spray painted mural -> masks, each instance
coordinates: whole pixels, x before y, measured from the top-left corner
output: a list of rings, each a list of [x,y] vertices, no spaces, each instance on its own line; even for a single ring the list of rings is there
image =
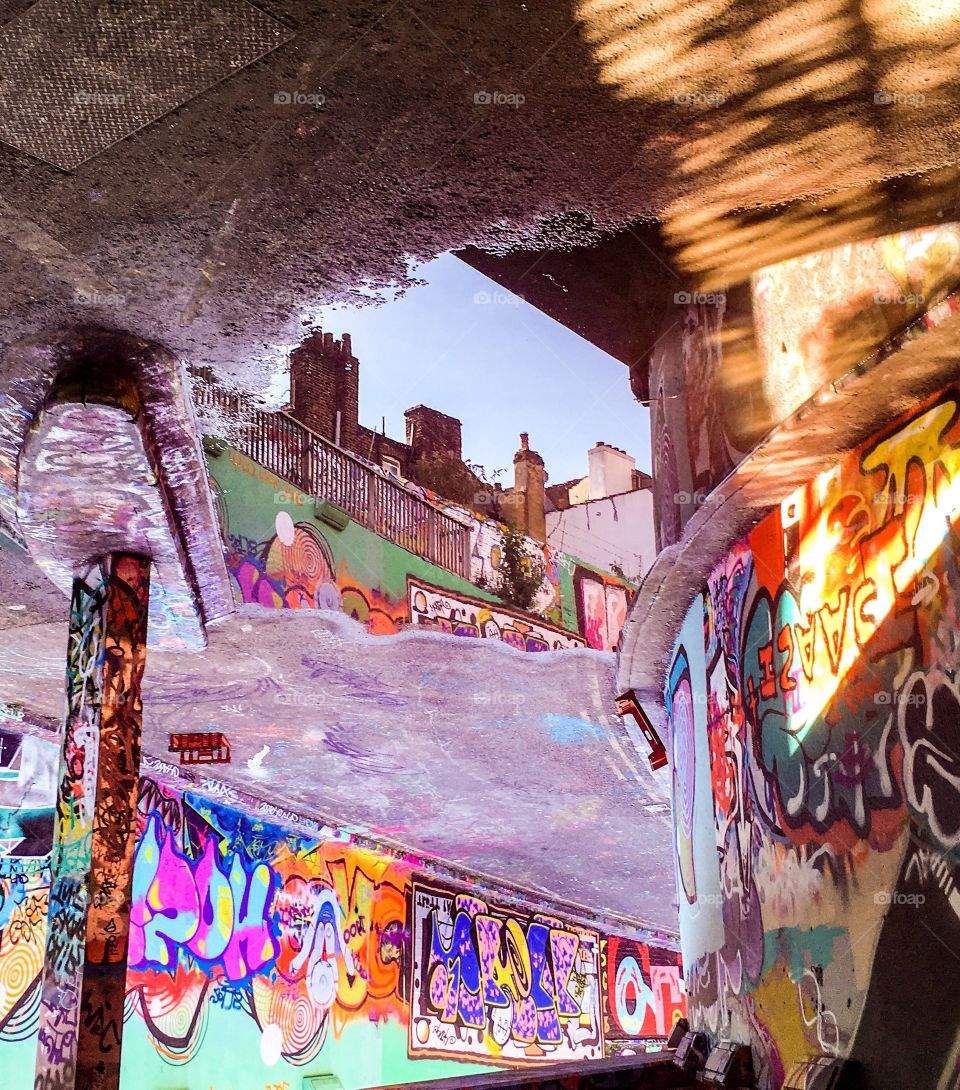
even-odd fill
[[[549,545],[526,537],[527,548],[543,563],[544,579],[533,603],[533,610],[546,620],[557,625],[569,623],[569,609],[565,619],[563,587],[572,565],[572,558]],[[492,518],[482,518],[462,507],[453,507],[459,518],[470,525],[471,557],[470,579],[473,584],[492,586],[496,584],[501,558],[501,546],[504,524]]]
[[[456,515],[471,526],[470,581],[450,573],[353,521],[336,529],[316,518],[310,497],[233,449],[209,459],[212,486],[217,497],[227,561],[237,601],[275,608],[340,610],[364,624],[374,634],[395,634],[406,624],[437,616],[427,598],[434,592],[447,600],[456,620],[479,627],[484,636],[495,624],[505,641],[522,651],[585,645],[608,652],[616,646],[633,590],[628,584],[531,539],[529,544],[543,560],[544,578],[529,615],[506,607],[486,588],[496,579],[503,526],[494,520],[480,518],[459,507]],[[408,587],[414,583],[427,591],[413,596]],[[458,634],[467,634],[461,622]],[[413,607],[426,602],[426,610]]]
[[[585,640],[562,629],[543,623],[530,615],[498,606],[480,599],[452,595],[442,589],[410,578],[408,582],[409,615],[412,623],[463,637],[498,639],[522,651],[542,651],[584,646]]]
[[[337,843],[319,842],[189,794],[180,795],[149,779],[141,782],[141,831],[136,855],[128,985],[130,1001],[158,1055],[168,1063],[185,1063],[201,1053],[213,1015],[231,1014],[236,1032],[255,1032],[261,1062],[267,1069],[308,1066],[356,1017],[374,1023],[390,1018],[403,1019],[407,867]]]
[[[602,942],[602,975],[605,985],[603,1010],[605,1034],[609,1051],[617,1051],[617,1043],[621,1042],[624,1049],[634,1049],[638,1039],[661,1041],[670,1034],[675,1022],[686,1015],[686,1002],[679,953],[663,950],[635,940],[612,937]]]
[[[544,906],[539,913],[443,885],[412,860],[359,847],[344,833],[314,831],[302,820],[272,805],[232,796],[232,804],[211,798],[212,780],[202,793],[159,777],[162,762],[147,758],[138,787],[121,1086],[201,1086],[219,1090],[299,1085],[307,1074],[334,1074],[347,1090],[463,1074],[540,1060],[593,1059],[622,1047],[653,1048],[649,1025],[631,1043],[628,1024],[605,1041],[603,1004],[613,985],[603,977],[600,948],[630,941],[569,922]],[[39,1024],[41,985],[46,934],[58,750],[52,743],[0,731],[0,1083],[4,1090],[31,1090],[40,1034],[47,1053],[70,1045]],[[672,941],[644,931],[642,970],[653,989],[654,1023],[668,1027],[672,1013],[661,1007],[652,967],[678,963]]]
[[[323,526],[313,515],[313,505],[307,496],[249,459],[231,450],[227,457],[211,458],[212,483],[217,500],[226,552],[226,559],[237,601],[275,608],[343,610],[378,635],[396,633],[406,619],[405,586],[401,572],[394,570],[408,554],[352,522],[339,532]],[[417,558],[411,558],[429,571],[433,568]]]
[[[632,594],[626,583],[579,564],[574,569],[573,577],[578,617],[578,630],[583,633],[588,646],[599,650],[610,651],[616,648],[625,622]]]
[[[410,1055],[450,1054],[496,1063],[599,1059],[604,1055],[599,998],[599,935],[544,915],[527,916],[496,910],[476,895],[417,885],[413,889],[413,972],[410,1031]]]
[[[751,1041],[762,1066],[761,1087],[779,1088],[790,1065],[814,1054],[850,1056],[864,1064],[871,1088],[956,1086],[960,1046],[960,996],[955,969],[960,956],[960,553],[956,525],[960,512],[960,390],[954,389],[888,428],[789,498],[716,566],[684,626],[664,695],[671,724],[681,924],[693,1022],[716,1036]],[[897,1023],[897,1049],[884,1045],[891,1019]]]
[[[41,1002],[43,965],[49,905],[50,863],[54,818],[56,746],[0,728],[0,1072],[24,1070],[23,1088],[32,1087]],[[21,1082],[15,1082],[10,1090],[20,1090]]]

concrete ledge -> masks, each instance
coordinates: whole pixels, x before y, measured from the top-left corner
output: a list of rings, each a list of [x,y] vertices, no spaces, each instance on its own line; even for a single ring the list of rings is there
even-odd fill
[[[548,1064],[521,1069],[493,1071],[489,1074],[462,1076],[384,1087],[383,1090],[466,1090],[470,1088],[496,1087],[500,1090],[611,1090],[631,1088],[638,1090],[658,1090],[693,1087],[698,1085],[673,1064],[673,1050],[658,1053],[615,1057],[604,1061]]]
[[[93,326],[58,331],[14,345],[0,361],[0,525],[25,546],[60,589],[69,592],[70,566],[112,547],[151,556],[157,566],[156,603],[151,605],[150,645],[194,650],[205,645],[205,624],[233,612],[233,600],[186,378],[179,361],[165,349],[123,332]],[[121,445],[129,457],[115,457]]]

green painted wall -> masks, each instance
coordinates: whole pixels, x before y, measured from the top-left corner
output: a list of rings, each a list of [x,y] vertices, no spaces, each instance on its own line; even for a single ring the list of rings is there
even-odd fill
[[[478,618],[485,602],[518,619],[521,626],[533,626],[550,646],[569,644],[560,629],[581,635],[591,647],[608,650],[615,646],[634,586],[544,545],[545,583],[536,607],[544,619],[511,610],[485,589],[419,557],[352,520],[341,530],[317,517],[313,499],[237,451],[227,447],[221,454],[208,454],[208,466],[221,517],[228,562],[238,600],[279,608],[339,608],[366,624],[374,633],[394,633],[412,618],[408,598],[408,577],[450,595],[450,607],[458,616]],[[475,578],[490,578],[498,561],[499,523],[475,519],[472,549]]]

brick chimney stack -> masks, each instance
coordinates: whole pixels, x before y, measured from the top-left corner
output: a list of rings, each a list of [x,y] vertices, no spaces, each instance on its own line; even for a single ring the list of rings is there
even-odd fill
[[[529,448],[529,433],[520,433],[520,448],[514,456],[514,473],[515,479],[512,505],[517,525],[532,537],[540,541],[546,541],[545,500],[545,465],[541,456]]]
[[[407,445],[411,448],[411,455],[414,462],[422,458],[441,455],[456,461],[462,460],[461,435],[461,420],[423,405],[417,405],[405,411]]]
[[[359,435],[359,362],[353,355],[350,335],[344,334],[341,340],[335,340],[332,334],[317,330],[305,339],[290,355],[291,395],[291,411],[293,416],[315,432],[349,450],[357,451]]]

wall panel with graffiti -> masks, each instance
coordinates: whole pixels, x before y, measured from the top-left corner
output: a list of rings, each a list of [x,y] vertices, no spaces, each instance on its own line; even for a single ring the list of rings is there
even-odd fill
[[[476,895],[415,884],[413,891],[413,973],[410,1045],[411,1055],[453,1055],[497,1063],[600,1059],[604,1054],[600,1012],[599,935],[546,915],[529,915],[498,910]]]
[[[346,834],[326,840],[266,804],[244,810],[149,773],[139,783],[121,1076],[121,1087],[201,1086],[217,1090],[300,1086],[305,1075],[333,1074],[350,1090],[553,1060],[596,1059],[625,1047],[657,1047],[684,1007],[666,996],[656,966],[676,973],[676,941],[651,932],[642,940],[622,938],[567,920],[548,906],[518,908],[507,892],[484,894],[441,884],[416,861],[356,846]],[[4,1090],[31,1090],[38,1043],[40,984],[46,939],[57,746],[0,730],[0,1083]],[[607,1013],[615,985],[604,976],[603,950],[630,951],[648,991],[625,991],[621,1005],[634,1018],[612,1027]],[[71,1044],[48,1035],[43,1048],[52,1055]]]
[[[604,982],[603,1011],[605,1033],[609,1052],[635,1048],[638,1039],[655,1041],[669,1035],[676,1021],[686,1014],[686,1001],[679,953],[631,939],[611,937],[602,942],[602,977]]]
[[[670,720],[683,949],[693,1020],[716,1036],[750,1040],[763,1066],[761,1086],[778,1090],[790,1065],[816,1053],[853,1057],[866,1065],[870,1087],[910,1086],[914,1090],[955,1085],[960,1045],[960,997],[954,969],[960,962],[960,563],[960,389],[952,389],[890,426],[789,498],[715,567],[684,625],[664,694]],[[885,1035],[895,1021],[898,1046],[887,1048]]]
[[[255,1060],[269,1079],[292,1078],[291,1069],[312,1070],[320,1059],[339,1053],[334,1043],[349,1037],[350,1024],[404,1021],[406,906],[404,893],[410,868],[342,844],[317,841],[191,794],[175,792],[150,779],[141,783],[141,831],[137,847],[128,985],[130,1003],[156,1056],[165,1063],[197,1062],[202,1081],[222,1062],[215,1043],[232,1033],[256,1042]]]
[[[408,578],[408,597],[411,623],[458,636],[501,640],[521,651],[542,651],[585,646],[583,638],[544,622],[530,615],[478,599],[447,594],[440,588]]]
[[[633,594],[627,584],[613,576],[578,563],[573,569],[573,585],[576,601],[578,631],[582,633],[589,647],[600,650],[613,650],[617,647]]]
[[[12,1090],[32,1088],[41,1006],[41,989],[49,905],[50,861],[53,834],[57,747],[11,730],[0,729],[0,1072],[24,1073],[22,1081],[13,1083]]]
[[[584,645],[607,652],[616,646],[634,588],[609,573],[599,571],[544,544],[532,543],[541,555],[545,578],[527,617],[501,603],[488,588],[495,584],[500,557],[500,524],[457,507],[457,516],[471,526],[471,582],[446,571],[352,521],[338,530],[318,519],[311,498],[233,449],[208,458],[212,484],[218,500],[228,566],[238,601],[274,608],[342,610],[376,634],[392,634],[433,614],[412,608],[415,600],[408,590],[410,582],[443,596],[458,617],[495,612],[504,640],[521,651]],[[490,624],[484,624],[482,634],[489,637]]]

